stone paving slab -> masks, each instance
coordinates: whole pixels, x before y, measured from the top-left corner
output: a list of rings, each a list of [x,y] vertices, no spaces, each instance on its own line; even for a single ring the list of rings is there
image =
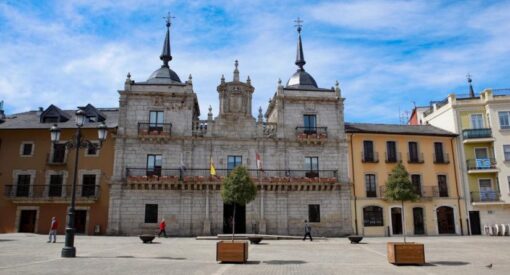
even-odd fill
[[[249,245],[249,264],[218,264],[215,260],[215,240],[196,240],[192,238],[157,238],[153,244],[144,244],[136,237],[77,236],[75,244],[77,249],[77,257],[70,259],[60,258],[60,252],[63,246],[63,236],[58,236],[58,243],[46,244],[47,236],[32,234],[0,234],[0,274],[232,274],[394,274],[510,274],[510,237],[433,237],[409,238],[410,241],[425,243],[427,266],[393,266],[386,261],[386,241],[400,241],[400,238],[365,238],[362,244],[354,245],[344,238],[335,238],[311,242],[296,240],[265,240],[261,245]],[[486,268],[490,263],[493,268]]]

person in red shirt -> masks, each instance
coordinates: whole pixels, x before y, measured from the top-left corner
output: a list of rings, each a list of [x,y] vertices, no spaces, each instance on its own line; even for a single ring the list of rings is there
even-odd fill
[[[52,219],[50,225],[49,238],[48,243],[50,243],[53,236],[53,243],[57,242],[56,241],[56,238],[58,226],[58,222],[56,218],[57,217],[52,217]]]
[[[159,225],[159,231],[158,236],[159,238],[162,233],[163,233],[164,237],[167,238],[166,229],[166,224],[164,219],[162,219]]]

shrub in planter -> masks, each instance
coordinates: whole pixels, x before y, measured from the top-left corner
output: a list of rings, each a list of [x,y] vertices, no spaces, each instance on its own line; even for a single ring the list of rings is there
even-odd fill
[[[221,241],[217,243],[217,261],[226,262],[246,262],[248,257],[248,241],[234,241],[235,231],[235,225],[236,205],[245,205],[255,199],[257,188],[250,177],[247,169],[242,166],[237,166],[223,181],[221,195],[225,204],[233,204],[232,235],[232,241]]]
[[[384,196],[387,200],[400,201],[402,206],[401,214],[402,218],[402,225],[404,241],[403,243],[399,243],[391,242],[387,244],[388,261],[393,264],[425,264],[424,248],[423,244],[411,243],[406,243],[406,228],[405,217],[404,202],[409,201],[416,201],[419,197],[414,185],[410,181],[408,173],[402,163],[403,162],[399,162],[390,175],[386,184],[386,188]]]

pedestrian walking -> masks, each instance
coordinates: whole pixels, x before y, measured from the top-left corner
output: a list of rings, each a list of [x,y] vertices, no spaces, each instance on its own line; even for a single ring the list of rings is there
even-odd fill
[[[310,238],[310,241],[313,241],[311,234],[311,227],[308,222],[307,220],[303,221],[305,222],[305,228],[304,226],[305,231],[304,238],[303,236],[303,241],[305,241],[307,236]]]
[[[56,238],[58,226],[58,222],[56,218],[57,217],[52,217],[50,225],[49,236],[48,244],[49,243],[52,241],[52,236],[53,238],[53,243],[57,242],[56,241]]]
[[[162,219],[159,225],[159,230],[158,237],[160,237],[163,232],[164,237],[167,238],[166,229],[166,224],[165,219]]]

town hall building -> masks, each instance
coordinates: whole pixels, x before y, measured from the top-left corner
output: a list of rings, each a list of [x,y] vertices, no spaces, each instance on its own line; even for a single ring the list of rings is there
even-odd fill
[[[109,198],[108,233],[131,235],[154,232],[160,220],[165,218],[169,235],[182,236],[213,235],[231,232],[232,219],[236,220],[236,233],[249,233],[291,235],[302,235],[305,220],[310,221],[315,234],[325,236],[343,236],[353,233],[351,206],[351,188],[348,178],[348,151],[344,123],[344,103],[338,83],[334,88],[319,88],[315,80],[304,68],[305,62],[301,38],[301,27],[298,23],[298,39],[296,60],[297,70],[284,85],[280,80],[275,92],[264,112],[259,106],[257,119],[252,116],[252,97],[255,90],[248,76],[245,82],[240,79],[239,64],[236,60],[232,79],[222,77],[218,86],[219,110],[215,118],[209,106],[206,120],[199,120],[201,112],[191,76],[184,82],[171,67],[170,32],[171,21],[167,20],[167,31],[161,56],[162,66],[152,73],[146,81],[134,81],[128,73],[124,88],[120,92],[118,129],[116,135],[114,165]],[[245,206],[238,206],[234,218],[232,205],[224,204],[220,194],[222,179],[237,165],[246,166],[258,189],[256,199]]]

